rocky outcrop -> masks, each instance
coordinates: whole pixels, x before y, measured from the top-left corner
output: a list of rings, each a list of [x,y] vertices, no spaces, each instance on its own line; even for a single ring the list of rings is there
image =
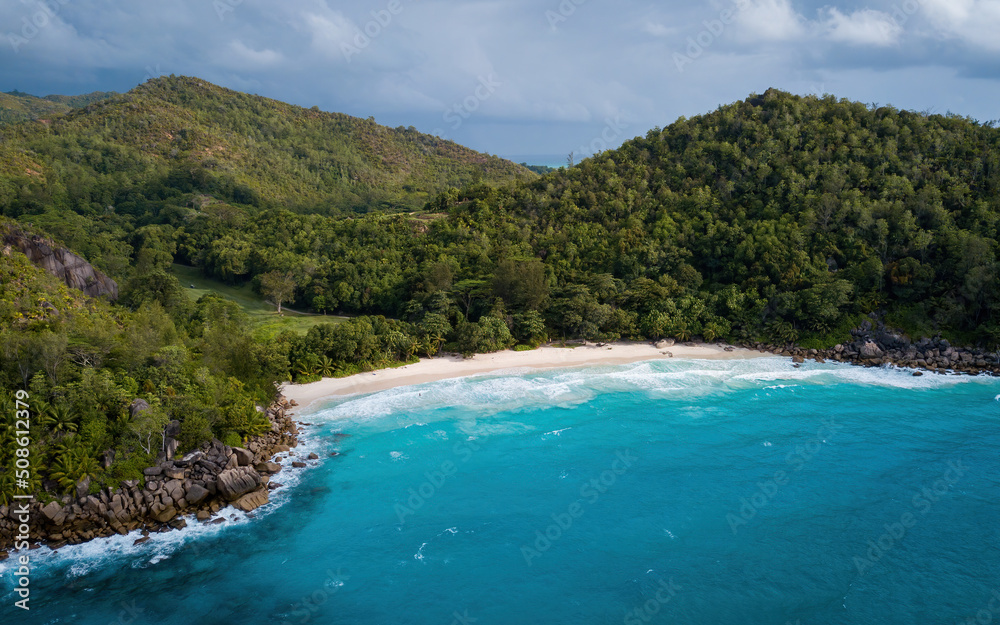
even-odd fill
[[[245,512],[249,512],[269,502],[268,490],[264,488],[249,493],[241,497],[233,502],[233,506]]]
[[[231,502],[237,500],[245,494],[257,489],[261,483],[261,476],[255,469],[248,467],[239,467],[232,469],[228,469],[219,474],[217,480],[217,486],[218,494],[226,500]]]
[[[251,465],[254,459],[254,454],[248,450],[234,446],[233,451],[237,459],[238,466],[243,467]]]
[[[68,286],[79,290],[90,297],[102,297],[112,300],[118,299],[118,286],[116,282],[97,270],[84,259],[64,248],[58,247],[50,240],[37,235],[30,235],[14,228],[8,228],[3,233],[3,244],[17,249],[26,255],[32,263],[61,280]]]
[[[793,345],[777,346],[760,343],[745,344],[746,347],[790,357],[797,361],[812,359],[822,362],[828,360],[871,366],[895,365],[899,367],[916,369],[914,376],[923,375],[922,371],[946,372],[975,375],[983,374],[1000,375],[1000,353],[977,348],[957,348],[941,337],[912,340],[904,334],[887,327],[874,316],[852,331],[852,340],[828,350],[804,349]]]
[[[249,441],[246,448],[233,448],[214,440],[179,459],[168,459],[144,470],[144,485],[138,480],[124,481],[118,490],[105,489],[95,494],[82,493],[76,498],[67,497],[42,505],[36,502],[30,506],[33,535],[54,548],[142,528],[151,531],[163,531],[184,526],[187,522],[180,516],[194,514],[199,521],[210,521],[213,515],[230,505],[242,511],[249,512],[269,502],[268,490],[278,486],[270,483],[270,476],[283,468],[273,457],[281,450],[287,451],[297,446],[296,427],[285,411],[291,405],[282,398],[265,411],[272,427],[270,431]],[[0,506],[0,560],[13,543],[16,513],[13,507]],[[141,411],[143,402],[134,402],[132,407]]]
[[[862,358],[880,358],[884,353],[877,343],[871,341],[867,341],[860,347],[859,352]]]
[[[141,412],[150,408],[150,405],[143,399],[137,398],[130,404],[129,409],[131,419],[135,419]]]

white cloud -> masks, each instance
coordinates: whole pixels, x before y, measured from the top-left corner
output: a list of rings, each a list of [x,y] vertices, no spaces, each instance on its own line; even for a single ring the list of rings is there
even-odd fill
[[[275,65],[283,61],[283,55],[271,49],[266,49],[258,51],[249,47],[241,41],[235,40],[230,43],[228,50],[233,56],[227,59],[230,67],[243,68],[250,69],[267,67]]]
[[[561,0],[400,0],[402,9],[347,63],[344,50],[390,0],[221,0],[234,8],[220,16],[210,0],[141,1],[125,5],[104,0],[72,0],[42,29],[16,50],[4,34],[18,33],[38,9],[37,1],[0,0],[0,80],[3,88],[53,93],[78,93],[100,89],[128,90],[149,74],[184,74],[287,101],[430,130],[441,125],[443,113],[475,92],[480,78],[493,75],[502,83],[453,136],[494,151],[503,144],[510,153],[531,152],[544,145],[567,151],[602,130],[608,116],[628,118],[631,134],[671,122],[678,114],[693,115],[771,87],[818,91],[921,109],[932,105],[985,119],[996,117],[995,103],[1000,97],[1000,0],[713,0],[691,3],[639,0],[570,3],[576,8],[553,32],[545,10],[558,10]],[[687,53],[690,37],[705,47],[685,72],[678,72],[673,55]],[[735,10],[735,22],[718,26],[727,10]],[[560,148],[556,136],[574,137]]]
[[[359,32],[357,27],[341,13],[331,10],[327,16],[311,13],[307,13],[303,16],[306,28],[311,37],[311,44],[313,49],[326,55],[332,57],[344,58],[343,45],[353,46],[355,37]]]
[[[827,32],[827,37],[832,41],[863,45],[886,46],[897,44],[903,31],[902,26],[888,14],[880,11],[865,9],[846,15],[833,6],[826,10],[827,17],[823,22],[824,28]]]
[[[786,41],[798,39],[805,34],[805,19],[795,11],[789,0],[745,0],[737,3],[737,8],[745,3],[746,7],[739,11],[737,20],[742,28],[741,35],[745,40],[754,41]]]
[[[928,21],[935,29],[939,37],[946,39],[957,39],[973,47],[995,52],[1000,51],[1000,0],[921,0],[921,4],[928,17]]]
[[[665,37],[672,34],[676,31],[658,22],[646,21],[642,25],[641,30],[646,33],[658,37]]]
[[[921,4],[933,17],[935,21],[939,22],[941,26],[950,27],[958,26],[967,21],[973,12],[974,5],[976,4],[975,0],[922,0]]]

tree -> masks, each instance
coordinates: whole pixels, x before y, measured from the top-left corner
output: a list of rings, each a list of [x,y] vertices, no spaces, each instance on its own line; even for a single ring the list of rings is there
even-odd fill
[[[519,310],[540,310],[549,294],[549,290],[544,265],[539,259],[519,260],[506,259],[500,262],[496,269],[492,286],[495,295],[502,298],[509,306]]]
[[[57,482],[65,493],[71,493],[78,483],[85,478],[96,478],[101,469],[98,463],[84,447],[72,447],[61,454],[51,467],[50,477]]]
[[[475,353],[489,353],[506,349],[512,345],[514,341],[506,324],[503,320],[494,317],[486,316],[475,322],[466,322],[457,327],[457,340],[460,351],[464,356],[470,356]]]
[[[136,275],[126,283],[122,290],[120,302],[133,309],[137,309],[144,303],[156,301],[167,311],[175,311],[188,305],[189,299],[175,276],[161,269],[156,269],[149,272]]]
[[[78,426],[70,410],[64,404],[50,405],[46,404],[40,412],[40,423],[46,426],[53,432],[72,433],[78,431]]]
[[[140,411],[131,421],[128,427],[139,445],[146,454],[151,454],[157,441],[162,443],[163,432],[169,420],[166,413],[158,406],[152,406]]]
[[[290,272],[271,271],[261,275],[260,279],[261,291],[264,296],[273,300],[277,307],[277,313],[281,315],[282,303],[291,299],[294,293],[296,285],[293,274]]]
[[[59,369],[67,357],[68,336],[64,333],[59,333],[48,330],[39,334],[34,338],[39,360],[53,385],[57,382]]]
[[[436,313],[427,313],[419,324],[418,329],[421,334],[427,338],[429,345],[433,348],[433,352],[436,353],[444,342],[446,336],[451,332],[452,327],[448,319],[444,315]],[[427,355],[434,355],[430,353]]]
[[[468,319],[472,304],[478,298],[484,295],[486,291],[487,281],[479,279],[465,279],[453,285],[453,292],[465,308],[464,314],[466,319]]]
[[[326,355],[322,355],[319,359],[317,370],[318,374],[324,377],[333,377],[336,372],[336,363]]]
[[[544,319],[538,311],[534,310],[528,310],[527,312],[514,316],[514,336],[519,340],[526,343],[535,344],[541,343],[545,337],[545,324]]]

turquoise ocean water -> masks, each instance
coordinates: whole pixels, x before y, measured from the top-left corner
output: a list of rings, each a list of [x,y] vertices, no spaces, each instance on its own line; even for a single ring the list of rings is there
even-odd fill
[[[3,623],[156,624],[555,624],[652,623],[774,625],[832,625],[1000,622],[1000,485],[1000,382],[990,378],[911,376],[909,372],[812,363],[795,370],[785,358],[742,361],[671,361],[452,380],[328,402],[300,418],[315,425],[298,452],[317,451],[324,459],[303,471],[278,475],[287,486],[255,518],[161,534],[137,547],[134,534],[52,552],[36,550],[30,613],[13,610],[12,561],[0,565]]]

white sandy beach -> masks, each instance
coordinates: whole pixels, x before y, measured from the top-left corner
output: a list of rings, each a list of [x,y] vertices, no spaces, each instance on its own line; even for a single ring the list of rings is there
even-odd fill
[[[523,352],[507,351],[489,354],[478,354],[468,360],[454,355],[421,360],[416,363],[393,369],[386,369],[340,378],[328,378],[305,385],[286,384],[281,388],[285,397],[298,403],[298,412],[316,401],[328,397],[370,393],[398,387],[506,370],[537,370],[601,364],[612,365],[670,358],[718,360],[725,359],[742,359],[770,356],[756,351],[738,348],[726,352],[724,346],[712,345],[685,346],[677,345],[661,349],[649,343],[633,343],[619,342],[599,346],[592,344],[573,348],[545,347]]]

